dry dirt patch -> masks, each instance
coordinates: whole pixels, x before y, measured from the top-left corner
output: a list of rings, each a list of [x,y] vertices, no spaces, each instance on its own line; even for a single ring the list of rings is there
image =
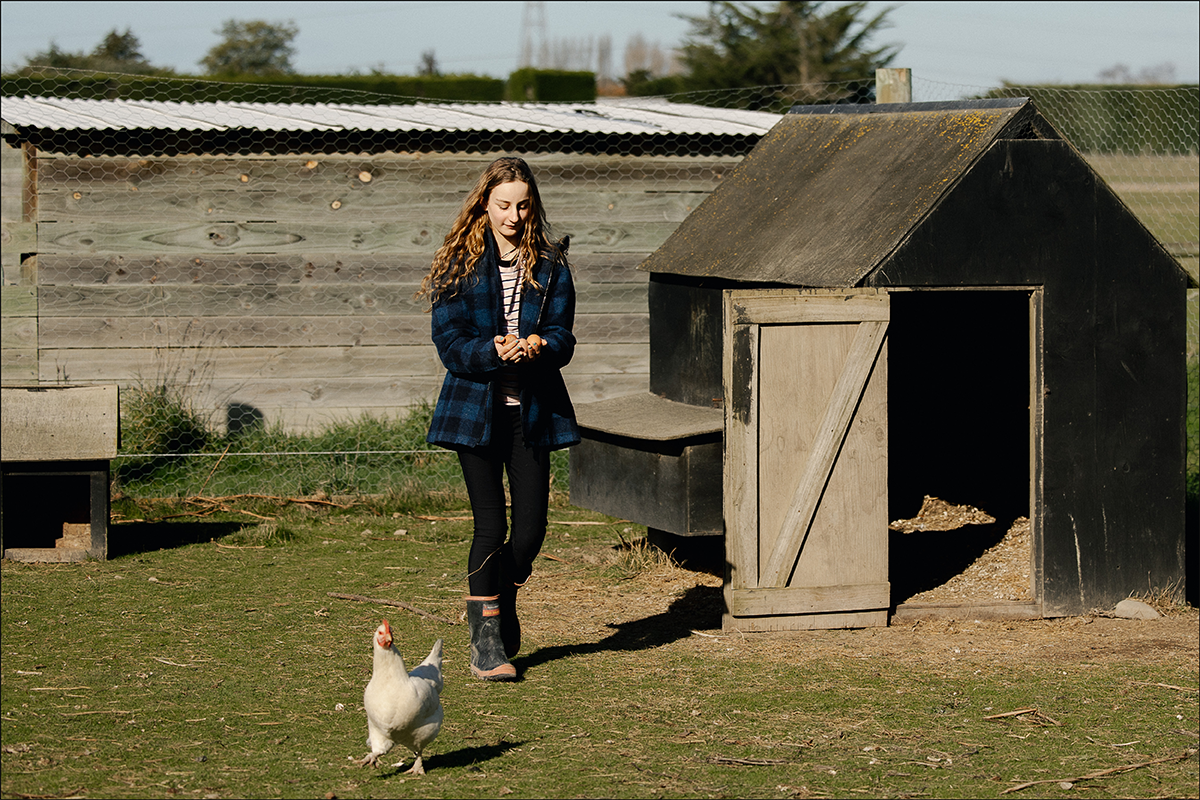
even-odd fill
[[[890,660],[925,665],[1006,664],[1040,662],[1059,664],[1120,662],[1195,664],[1200,658],[1200,614],[1195,608],[1163,608],[1163,618],[1147,621],[1117,619],[1099,615],[1017,621],[964,620],[923,622],[873,629],[743,634],[721,630],[722,580],[718,575],[687,569],[664,562],[622,581],[596,573],[595,563],[618,560],[618,548],[570,550],[568,561],[542,561],[520,598],[523,626],[533,647],[560,646],[587,651],[663,645],[690,639],[698,643],[719,636],[732,645],[750,645],[761,658],[886,657]],[[1014,524],[1014,531],[979,560],[978,575],[1002,562],[1023,545],[1012,540],[1029,534]],[[976,578],[968,569],[959,584]]]

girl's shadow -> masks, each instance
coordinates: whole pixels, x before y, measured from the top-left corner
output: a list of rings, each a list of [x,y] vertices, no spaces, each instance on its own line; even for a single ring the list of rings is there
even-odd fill
[[[596,642],[556,646],[538,649],[526,656],[512,660],[520,676],[526,670],[561,658],[612,651],[634,651],[655,648],[689,636],[692,630],[719,628],[724,607],[722,588],[696,585],[673,602],[665,612],[625,623],[608,625],[615,630],[612,634]]]

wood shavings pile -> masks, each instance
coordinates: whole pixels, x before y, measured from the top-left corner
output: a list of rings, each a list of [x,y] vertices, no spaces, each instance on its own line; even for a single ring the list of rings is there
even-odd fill
[[[1030,579],[1031,545],[1029,519],[1020,516],[1014,523],[1001,541],[983,553],[973,564],[941,586],[913,596],[909,602],[924,603],[937,602],[1000,601],[1028,601],[1033,599]]]
[[[889,524],[890,529],[907,533],[919,531],[944,531],[955,530],[969,524],[990,524],[996,522],[995,518],[980,509],[966,505],[955,505],[940,499],[926,495],[917,517],[911,519],[895,521]]]

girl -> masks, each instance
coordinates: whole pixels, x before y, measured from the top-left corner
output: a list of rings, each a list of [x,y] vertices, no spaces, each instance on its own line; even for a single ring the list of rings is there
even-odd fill
[[[521,158],[505,157],[490,163],[466,199],[417,294],[432,302],[432,338],[447,373],[437,402],[427,441],[457,451],[474,516],[474,535],[468,559],[467,613],[471,636],[471,671],[477,678],[494,681],[515,680],[517,671],[510,661],[520,649],[520,628],[515,606],[517,589],[527,581],[546,534],[551,451],[580,442],[574,412],[560,371],[573,356],[574,287],[566,258],[567,240],[552,245],[537,186],[529,166]],[[502,477],[508,475],[512,521],[510,537]]]

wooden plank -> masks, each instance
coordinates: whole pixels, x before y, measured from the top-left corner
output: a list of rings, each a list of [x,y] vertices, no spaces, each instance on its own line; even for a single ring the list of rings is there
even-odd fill
[[[5,384],[28,383],[36,383],[38,379],[38,351],[34,349],[11,349],[5,348],[0,350],[0,382]]]
[[[811,448],[801,481],[797,485],[782,528],[759,575],[759,586],[781,587],[786,584],[798,557],[803,540],[809,529],[839,449],[846,436],[856,408],[882,348],[887,327],[887,321],[872,320],[860,323],[844,368],[826,408],[816,439]]]
[[[418,286],[414,284],[332,285],[249,286],[45,286],[41,287],[39,297],[41,317],[171,317],[244,316],[248,317],[307,316],[411,315],[424,313],[427,304],[412,297]],[[577,294],[577,313],[582,314],[617,313],[638,313],[647,308],[648,284],[632,285],[612,284],[592,293],[582,286]]]
[[[21,146],[23,165],[23,182],[21,219],[25,222],[37,222],[39,157],[36,146],[29,142],[22,142]]]
[[[745,632],[766,632],[845,629],[853,629],[875,627],[886,627],[888,623],[888,612],[884,609],[870,611],[842,612],[779,616],[749,617],[735,617],[725,612],[722,621],[724,629]]]
[[[0,224],[0,265],[7,267],[20,266],[23,254],[36,253],[38,246],[38,235],[36,223],[16,222],[5,222]]]
[[[843,612],[847,609],[861,610],[886,609],[890,606],[890,583],[880,583],[832,586],[816,586],[763,589],[747,588],[733,590],[731,612],[734,617],[755,616],[767,616]]]
[[[192,348],[275,347],[348,347],[428,343],[430,338],[430,316],[422,314],[366,316],[144,317],[43,317],[38,343],[44,349],[64,349],[154,347]]]
[[[7,387],[0,388],[0,419],[3,429],[0,439],[0,459],[8,461],[108,460],[117,454],[118,390],[116,385],[105,386]]]
[[[342,253],[279,255],[170,254],[147,256],[113,255],[46,254],[39,256],[40,282],[45,285],[132,285],[205,284],[418,283],[430,270],[432,254],[395,254],[389,255]],[[635,269],[649,253],[571,253],[569,261],[576,283],[648,283],[648,273]]]
[[[22,196],[24,188],[24,176],[23,157],[20,149],[12,146],[0,138],[0,222],[22,222]]]
[[[641,344],[649,346],[649,325],[648,314],[643,313],[616,313],[576,314],[574,333],[579,344]]]
[[[404,346],[356,347],[240,348],[135,348],[88,350],[40,350],[41,380],[46,381],[66,380],[76,382],[125,381],[133,379],[144,382],[193,383],[197,381],[237,379],[247,381],[286,376],[310,378],[355,377],[391,378],[400,375],[432,375],[443,371],[432,343]]]
[[[172,223],[150,222],[40,222],[38,229],[38,253],[105,255],[255,253],[286,254],[433,253],[441,243],[450,223],[439,220],[409,218],[392,222],[358,222],[350,219],[343,223],[253,222]],[[575,222],[555,226],[555,235],[571,235],[571,251],[644,253],[655,250],[679,225],[675,222],[641,222],[631,223]]]
[[[286,221],[331,224],[368,221],[386,222],[415,215],[447,227],[459,212],[467,191],[440,191],[421,188],[376,186],[362,190],[331,185],[322,191],[292,182],[272,182],[270,189],[196,189],[185,181],[174,187],[132,191],[126,186],[110,184],[87,190],[42,185],[39,198],[39,221],[112,222],[139,222],[148,218],[163,222],[203,222]],[[548,189],[541,193],[551,223],[623,223],[641,221],[682,221],[709,193],[704,191],[616,190],[603,184],[591,189]]]
[[[41,381],[150,381],[157,384],[161,380],[188,382],[224,379],[252,381],[285,376],[309,378],[351,378],[441,375],[445,371],[432,344],[365,347],[223,347],[204,348],[41,349],[40,353]],[[577,347],[575,358],[564,373],[578,363],[577,369],[592,374],[646,374],[648,370],[648,348],[644,345],[581,344]]]
[[[135,347],[331,347],[394,345],[425,343],[430,339],[430,317],[425,314],[398,315],[207,317],[74,317],[46,316],[41,320],[40,334],[36,318],[26,321],[33,337],[16,323],[5,322],[5,336],[19,336],[23,346],[40,346],[45,349],[124,348]],[[590,344],[631,344],[648,342],[648,320],[646,314],[578,314],[575,321],[575,333],[579,342]]]
[[[824,291],[817,295],[806,293],[810,290],[788,290],[784,289],[739,294],[731,309],[734,324],[757,324],[761,325],[793,323],[801,317],[805,323],[830,323],[843,322],[850,318],[858,320],[889,320],[889,308],[887,294],[857,291],[831,295]]]
[[[425,375],[397,375],[386,378],[340,377],[309,378],[294,376],[267,377],[251,382],[234,379],[217,379],[186,387],[186,393],[196,409],[220,415],[229,403],[247,404],[263,410],[268,424],[280,409],[325,409],[356,408],[389,409],[405,412],[414,403],[435,401],[446,374],[442,371]],[[647,375],[602,375],[568,372],[563,375],[573,402],[581,403],[645,391]],[[121,383],[123,388],[140,386],[135,380]],[[604,398],[594,397],[599,393],[605,394]]]
[[[190,193],[229,188],[249,191],[290,183],[320,194],[332,187],[353,191],[397,191],[405,188],[439,186],[466,193],[494,157],[457,154],[386,154],[375,155],[333,154],[244,157],[202,156],[160,156],[147,158],[78,156],[40,154],[39,181],[43,187],[59,187],[68,192],[93,190],[96,184],[117,184],[143,192],[188,185]],[[741,161],[740,157],[703,156],[659,157],[564,154],[521,154],[530,164],[542,193],[569,186],[621,188],[651,188],[661,191],[711,191]],[[368,183],[359,178],[364,171],[371,176]]]
[[[187,397],[195,409],[208,419],[214,430],[222,430],[227,406],[232,403],[252,406],[262,412],[267,425],[281,424],[289,432],[312,432],[334,423],[355,419],[364,414],[380,417],[403,418],[414,404],[435,402],[444,375],[394,377],[389,379],[330,378],[325,379],[269,378],[247,382],[243,380],[216,380],[187,388]],[[569,393],[577,403],[646,392],[647,374],[638,375],[601,375],[581,374],[565,376]],[[121,391],[138,385],[136,381],[121,381]],[[4,380],[10,382],[9,372],[5,366]]]
[[[892,618],[893,624],[906,624],[922,621],[971,620],[1015,620],[1038,619],[1043,617],[1041,604],[1035,601],[1011,602],[990,602],[982,601],[977,603],[943,604],[927,604],[905,603],[898,605]]]
[[[36,317],[38,313],[38,289],[31,286],[5,286],[0,287],[0,314],[6,319],[13,317]]]
[[[267,376],[250,382],[241,379],[219,378],[185,387],[186,396],[196,410],[212,414],[212,421],[217,424],[230,403],[255,407],[264,413],[264,421],[269,425],[282,409],[333,411],[346,408],[373,409],[375,415],[403,416],[414,403],[435,401],[444,377],[444,372],[421,375],[395,375],[383,378],[371,378],[363,376],[335,377],[311,377],[288,375]],[[138,382],[127,382],[126,387],[139,388]]]
[[[36,349],[38,342],[38,320],[34,317],[14,317],[12,318],[5,318],[0,326],[0,348],[7,349]]]
[[[93,286],[43,286],[40,290],[41,317],[192,317],[221,316],[360,315],[373,313],[383,315],[423,313],[423,305],[411,297],[417,286],[410,284],[379,285],[370,286],[319,285],[315,286],[145,286],[121,287]]]
[[[726,528],[725,543],[728,574],[726,582],[727,606],[731,601],[728,592],[736,589],[757,586],[759,562],[758,553],[758,473],[756,468],[758,449],[758,326],[733,325],[733,295],[727,290],[724,296],[723,404],[725,411],[725,446],[723,464],[723,510]]]

